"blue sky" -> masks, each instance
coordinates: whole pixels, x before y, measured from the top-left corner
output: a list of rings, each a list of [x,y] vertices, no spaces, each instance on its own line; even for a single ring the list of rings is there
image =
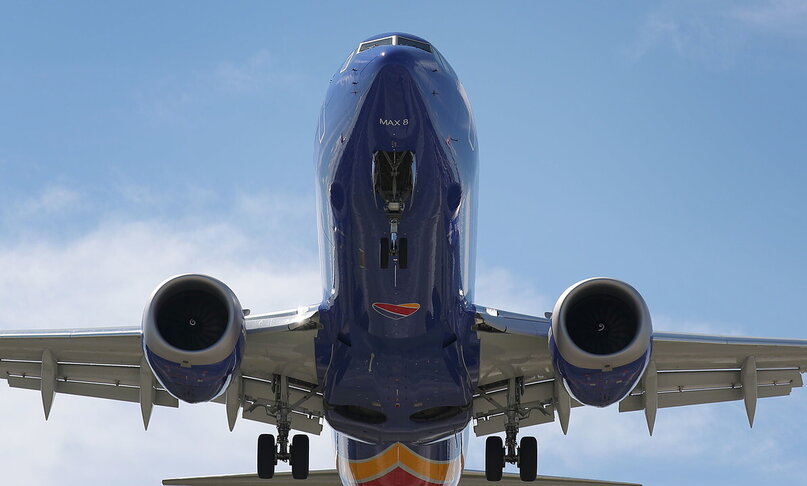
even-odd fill
[[[807,180],[807,1],[770,0],[751,2],[702,1],[550,4],[461,2],[245,3],[179,2],[126,5],[105,3],[0,3],[0,328],[137,325],[147,296],[160,280],[176,272],[208,272],[231,284],[247,307],[263,312],[313,302],[319,297],[313,183],[313,130],[329,78],[361,39],[379,32],[403,30],[428,38],[448,58],[464,83],[475,111],[482,164],[477,292],[480,303],[523,312],[544,313],[566,286],[588,276],[607,275],[627,280],[646,296],[657,329],[807,338],[804,314],[807,232],[804,197]],[[754,430],[749,431],[741,403],[660,411],[654,438],[648,440],[642,415],[618,414],[613,409],[575,411],[567,438],[554,423],[529,431],[539,437],[540,473],[639,482],[647,484],[804,484],[807,391],[796,389],[791,398],[761,401]],[[253,471],[254,439],[264,428],[241,421],[233,434],[227,432],[223,410],[215,405],[156,411],[149,433],[142,433],[137,407],[60,396],[46,425],[37,394],[0,387],[0,412],[16,420],[4,424],[0,466],[18,484],[79,484],[113,473],[118,484],[153,484],[167,476]],[[472,441],[468,466],[481,468],[481,440]],[[314,464],[332,466],[327,435]]]

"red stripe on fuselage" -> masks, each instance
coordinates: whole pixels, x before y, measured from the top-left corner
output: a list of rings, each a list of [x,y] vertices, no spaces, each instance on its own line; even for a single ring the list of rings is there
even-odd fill
[[[440,483],[430,482],[413,475],[400,467],[396,467],[384,475],[370,481],[358,483],[362,486],[441,486],[445,483],[439,482]]]
[[[420,308],[420,304],[407,304],[399,305],[384,303],[374,303],[373,307],[404,317],[409,316],[413,314]]]

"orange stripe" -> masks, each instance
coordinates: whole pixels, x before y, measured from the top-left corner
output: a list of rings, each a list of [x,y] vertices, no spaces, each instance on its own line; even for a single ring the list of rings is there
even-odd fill
[[[396,464],[398,460],[398,451],[399,444],[396,443],[381,453],[371,458],[359,461],[349,461],[349,466],[353,477],[358,481],[363,481],[376,475],[390,468]]]
[[[416,453],[400,443],[395,443],[383,452],[371,458],[358,461],[347,461],[353,477],[357,482],[364,482],[378,477],[383,473],[396,467],[403,467],[415,474],[431,481],[440,483],[444,481],[451,470],[459,461],[461,468],[463,459],[462,455],[448,461],[433,461]]]
[[[456,460],[444,462],[440,461],[433,461],[417,454],[406,447],[401,447],[399,462],[408,467],[413,472],[421,476],[440,481],[443,481],[446,477],[450,467]]]

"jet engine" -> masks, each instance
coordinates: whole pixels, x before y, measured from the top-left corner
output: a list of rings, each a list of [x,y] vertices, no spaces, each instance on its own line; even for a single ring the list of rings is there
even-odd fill
[[[232,376],[239,367],[245,346],[245,325],[242,307],[232,290],[219,280],[205,275],[186,274],[171,278],[159,285],[152,295],[145,309],[142,322],[144,354],[155,376],[166,390],[175,397],[189,403],[196,403],[212,400],[226,389]]]
[[[557,378],[561,378],[570,394],[581,403],[603,408],[619,401],[629,394],[639,381],[648,363],[651,350],[652,326],[649,311],[643,298],[634,288],[623,282],[608,278],[592,278],[577,283],[568,288],[557,301],[552,316],[549,346]]]

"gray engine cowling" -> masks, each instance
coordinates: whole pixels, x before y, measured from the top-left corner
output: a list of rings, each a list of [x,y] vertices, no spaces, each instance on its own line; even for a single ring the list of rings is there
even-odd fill
[[[584,404],[602,407],[615,403],[625,397],[637,384],[648,364],[651,348],[652,324],[648,308],[643,298],[633,287],[621,281],[608,278],[592,278],[577,283],[568,288],[557,301],[553,311],[549,347],[556,373],[560,376],[571,395]]]
[[[231,377],[239,367],[245,346],[245,325],[242,307],[232,290],[219,280],[205,275],[187,274],[170,278],[158,286],[147,303],[142,322],[144,353],[155,376],[167,391],[177,398],[190,403],[209,401],[219,395],[227,386]]]

